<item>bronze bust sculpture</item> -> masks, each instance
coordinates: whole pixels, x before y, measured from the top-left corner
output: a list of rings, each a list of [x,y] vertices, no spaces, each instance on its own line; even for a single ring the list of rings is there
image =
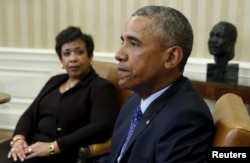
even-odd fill
[[[210,32],[210,36],[208,42],[208,47],[210,54],[214,56],[214,58],[215,64],[208,63],[207,68],[207,81],[219,82],[226,83],[237,84],[238,80],[238,64],[228,64],[228,62],[234,58],[235,52],[235,45],[237,37],[237,30],[236,28],[232,23],[222,21],[220,22],[214,26]]]
[[[228,61],[234,58],[234,49],[237,37],[237,30],[235,26],[233,24],[226,22],[220,21],[222,22],[220,22],[214,26],[210,33],[210,37],[208,41],[208,46],[210,54],[214,55],[214,59],[216,64],[221,64],[225,65],[229,62]]]

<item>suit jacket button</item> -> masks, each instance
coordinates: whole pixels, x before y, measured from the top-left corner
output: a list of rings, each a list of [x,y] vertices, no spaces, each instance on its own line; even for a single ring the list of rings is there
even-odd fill
[[[58,127],[57,130],[59,132],[63,131],[62,130],[62,128]]]

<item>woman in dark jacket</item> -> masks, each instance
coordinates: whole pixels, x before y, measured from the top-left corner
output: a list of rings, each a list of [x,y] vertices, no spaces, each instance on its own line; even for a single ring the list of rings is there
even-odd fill
[[[68,72],[65,74],[57,75],[51,78],[45,85],[34,101],[30,106],[23,114],[20,118],[15,129],[11,142],[5,142],[0,145],[0,163],[6,163],[16,161],[23,161],[26,163],[40,163],[38,162],[49,163],[62,162],[75,163],[80,146],[86,146],[90,144],[104,141],[108,139],[111,135],[114,123],[118,113],[118,109],[117,98],[114,87],[111,83],[104,79],[99,77],[91,65],[93,57],[94,44],[91,36],[81,32],[80,28],[74,27],[69,27],[60,32],[56,38],[56,51],[63,67]]]

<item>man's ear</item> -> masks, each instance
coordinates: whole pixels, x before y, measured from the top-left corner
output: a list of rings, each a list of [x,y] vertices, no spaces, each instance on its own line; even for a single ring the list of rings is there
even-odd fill
[[[166,50],[165,68],[169,69],[172,68],[177,67],[179,63],[180,63],[183,57],[183,51],[181,47],[177,46],[172,46],[174,47],[171,47],[167,49]]]

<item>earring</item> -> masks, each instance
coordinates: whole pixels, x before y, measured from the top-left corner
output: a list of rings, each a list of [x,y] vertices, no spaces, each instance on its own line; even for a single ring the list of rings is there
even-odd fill
[[[64,66],[62,64],[61,69],[64,69]]]

